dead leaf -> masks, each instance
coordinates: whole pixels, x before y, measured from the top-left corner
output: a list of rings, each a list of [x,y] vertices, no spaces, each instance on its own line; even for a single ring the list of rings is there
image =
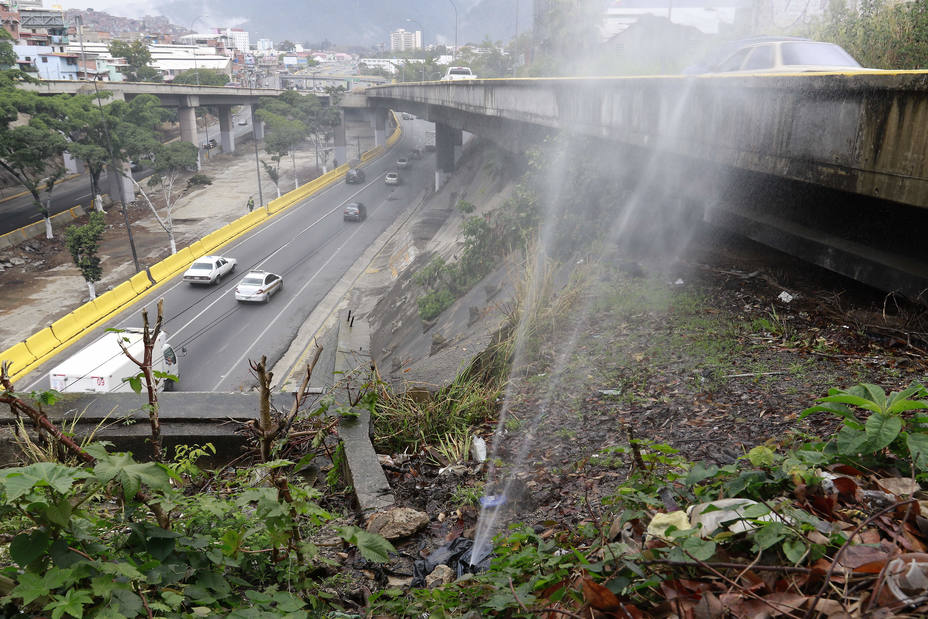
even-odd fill
[[[890,478],[876,479],[877,485],[884,491],[901,498],[910,496],[919,490],[920,486],[912,478],[896,477]]]
[[[849,617],[841,603],[835,600],[829,599],[819,599],[816,603],[815,610],[829,619],[842,619],[845,617]]]
[[[857,483],[849,477],[843,476],[842,477],[838,477],[832,480],[833,484],[843,498],[852,499],[857,500],[857,494],[859,487]]]
[[[839,565],[855,570],[859,567],[870,564],[880,563],[881,567],[891,556],[890,552],[877,546],[865,545],[851,545],[845,549],[840,558]]]
[[[786,592],[774,593],[764,596],[764,601],[771,607],[781,614],[793,614],[801,608],[804,603],[808,600],[808,596]]]
[[[721,602],[713,593],[707,593],[693,606],[693,614],[695,619],[716,619],[725,615],[725,611]]]
[[[723,608],[728,609],[730,613],[739,619],[769,619],[772,615],[772,609],[760,600],[752,599],[747,599],[740,594],[734,593],[726,593],[719,596]]]
[[[602,611],[614,611],[619,609],[621,605],[617,597],[606,587],[588,578],[584,577],[581,582],[584,600],[594,609]]]

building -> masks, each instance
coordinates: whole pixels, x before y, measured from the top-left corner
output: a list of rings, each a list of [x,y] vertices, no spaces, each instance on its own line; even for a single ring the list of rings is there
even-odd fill
[[[258,39],[256,46],[257,51],[269,51],[274,49],[274,45],[272,40],[268,39],[263,39]]]
[[[243,30],[234,28],[226,28],[224,29],[217,29],[217,33],[226,38],[226,47],[232,49],[238,50],[242,52],[248,52],[250,48],[249,33]]]
[[[67,53],[75,55],[79,58],[79,79],[97,79],[107,81],[124,81],[124,74],[127,64],[124,58],[115,58],[110,54],[107,43],[96,41],[89,41],[85,39],[82,43],[73,39],[66,49]]]
[[[196,69],[211,69],[220,71],[231,77],[232,71],[232,58],[218,52],[212,47],[197,45],[174,45],[159,44],[148,46],[152,57],[152,65],[160,71],[166,81],[170,81],[176,75],[185,71]]]
[[[32,9],[20,9],[19,40],[21,44],[37,46],[53,46],[56,52],[64,52],[64,46],[68,45],[67,27],[64,21],[64,14],[60,11]]]
[[[390,47],[391,51],[402,51],[422,49],[422,40],[421,31],[417,30],[413,32],[407,31],[401,28],[390,33]]]
[[[0,24],[10,35],[14,41],[19,40],[20,14],[18,10],[12,10],[10,2],[0,2]]]
[[[59,46],[21,45],[14,45],[13,49],[17,56],[17,63],[22,70],[41,79],[50,80],[71,80],[75,81],[79,79],[79,65],[78,61],[79,55],[60,51],[56,51]]]

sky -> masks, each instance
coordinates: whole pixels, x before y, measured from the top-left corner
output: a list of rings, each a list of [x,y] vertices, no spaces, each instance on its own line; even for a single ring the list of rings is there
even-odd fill
[[[64,9],[84,9],[91,8],[118,16],[129,17],[138,17],[147,14],[161,14],[153,8],[156,3],[150,0],[44,0],[45,7],[60,6]]]

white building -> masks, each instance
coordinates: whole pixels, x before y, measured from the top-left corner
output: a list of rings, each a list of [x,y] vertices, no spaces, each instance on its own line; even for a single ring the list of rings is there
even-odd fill
[[[223,55],[216,54],[214,49],[209,46],[153,44],[148,47],[152,57],[152,65],[160,71],[168,81],[174,76],[184,71],[195,69],[213,69],[231,75],[232,67],[232,59]]]
[[[258,39],[257,42],[256,47],[258,51],[266,51],[273,50],[274,46],[273,41],[269,39]]]
[[[417,30],[413,32],[407,31],[401,28],[390,33],[390,47],[391,51],[402,51],[413,50],[422,48],[422,40],[421,31]]]
[[[414,64],[415,63],[423,63],[424,59],[415,59],[393,58],[389,59],[379,58],[360,58],[357,63],[373,68],[379,68],[391,74],[395,74],[403,69],[404,63]]]
[[[232,28],[228,28],[224,29],[217,29],[217,33],[225,37],[228,42],[228,47],[230,47],[243,52],[248,52],[250,47],[249,36],[249,32],[240,29]]]

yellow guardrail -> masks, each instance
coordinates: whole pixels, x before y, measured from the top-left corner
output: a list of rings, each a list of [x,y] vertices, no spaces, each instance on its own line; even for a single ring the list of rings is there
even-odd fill
[[[142,296],[166,283],[185,269],[193,260],[209,254],[275,215],[344,178],[350,166],[344,164],[268,203],[266,208],[259,208],[235,220],[150,267],[149,272],[156,283],[152,284],[147,272],[140,272],[93,300],[84,304],[40,331],[0,353],[0,359],[10,361],[10,378],[15,381],[77,341],[92,329]],[[365,163],[384,153],[385,146],[378,146],[362,154],[361,161]],[[399,121],[394,113],[396,128],[386,142],[387,148],[398,141],[402,133]],[[66,213],[72,218],[81,215],[79,206]],[[25,228],[8,234],[22,234]],[[37,222],[29,226],[42,225],[44,230],[44,222]]]

